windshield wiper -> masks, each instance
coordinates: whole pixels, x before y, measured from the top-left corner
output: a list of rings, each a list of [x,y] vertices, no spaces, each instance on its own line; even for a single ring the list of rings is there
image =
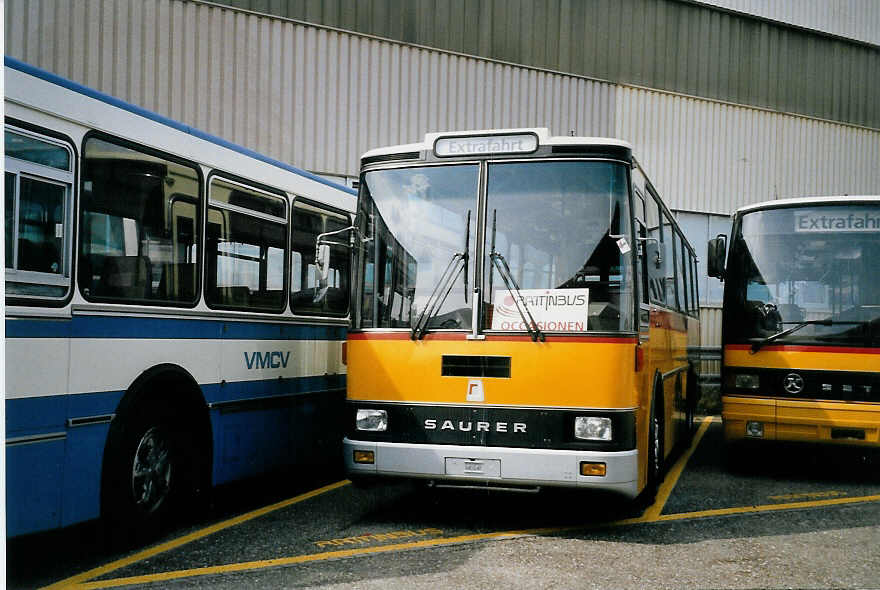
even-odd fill
[[[422,339],[427,330],[427,326],[444,304],[453,286],[463,270],[465,274],[465,302],[467,302],[467,279],[469,252],[469,226],[471,211],[468,209],[466,223],[465,247],[463,252],[455,252],[428,299],[424,308],[412,328],[411,335],[411,340]]]
[[[543,342],[546,340],[544,333],[539,328],[532,315],[524,298],[521,296],[520,289],[512,275],[506,260],[501,254],[495,251],[495,245],[497,214],[497,209],[493,213],[492,241],[491,248],[490,259],[504,282],[507,289],[513,299],[516,308],[520,315],[533,342],[539,339]]]
[[[772,335],[752,344],[751,351],[752,355],[757,352],[766,345],[776,340],[789,335],[807,326],[812,325],[832,326],[833,325],[860,325],[870,322],[860,321],[845,321],[833,320],[829,318],[818,320],[810,320],[798,322],[792,327]],[[781,322],[784,323],[792,323],[790,322]]]

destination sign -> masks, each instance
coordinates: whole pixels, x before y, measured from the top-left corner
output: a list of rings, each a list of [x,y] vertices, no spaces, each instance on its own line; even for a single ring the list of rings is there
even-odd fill
[[[864,209],[856,210],[829,209],[823,210],[820,209],[800,212],[796,212],[794,218],[796,232],[819,232],[823,233],[834,232],[869,232],[880,231],[880,211]]]
[[[438,157],[473,156],[501,154],[531,153],[537,150],[538,144],[537,137],[533,134],[512,134],[510,135],[476,136],[466,137],[445,137],[437,140],[434,147],[435,153]]]

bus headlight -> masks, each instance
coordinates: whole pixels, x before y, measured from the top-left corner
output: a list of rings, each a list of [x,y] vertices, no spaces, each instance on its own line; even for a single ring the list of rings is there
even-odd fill
[[[378,432],[386,432],[388,423],[386,410],[364,409],[358,409],[356,415],[356,426],[357,430]]]
[[[579,416],[575,418],[574,433],[575,438],[585,440],[608,441],[612,441],[612,423],[610,418],[604,417],[589,416],[589,417]]]

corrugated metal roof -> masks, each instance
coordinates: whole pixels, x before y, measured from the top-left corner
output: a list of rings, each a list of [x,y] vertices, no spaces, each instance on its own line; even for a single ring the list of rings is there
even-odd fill
[[[772,20],[873,44],[880,45],[880,3],[875,0],[775,0],[771,1],[763,0],[695,0],[700,3],[723,8]]]

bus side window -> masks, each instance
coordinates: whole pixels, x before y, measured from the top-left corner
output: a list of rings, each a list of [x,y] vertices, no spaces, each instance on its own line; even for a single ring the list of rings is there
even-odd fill
[[[662,234],[663,240],[663,256],[665,260],[664,268],[665,268],[664,280],[666,305],[673,309],[680,309],[680,304],[677,291],[677,275],[678,275],[676,262],[680,255],[676,256],[675,251],[678,245],[678,239],[671,221],[664,212],[663,215],[663,230]]]
[[[342,230],[350,226],[348,219],[344,216],[319,207],[301,199],[297,199],[294,203],[292,221],[291,306],[295,314],[340,316],[347,314],[349,305],[350,250],[346,245],[350,236],[345,232],[329,236],[330,248],[330,268],[325,293],[318,293],[317,267],[315,263],[315,250],[317,238],[320,234]]]
[[[191,305],[195,303],[198,277],[197,266],[201,204],[200,178],[196,168],[153,153],[90,135],[85,141],[83,151],[82,229],[79,233],[79,283],[84,296],[89,299],[138,304]]]
[[[681,238],[678,233],[675,234],[677,247],[676,249],[677,261],[676,268],[677,280],[680,308],[686,314],[691,312],[689,288],[689,274],[687,260],[687,251]]]
[[[284,197],[232,181],[215,177],[211,179],[209,188],[208,233],[206,248],[206,300],[210,306],[279,313],[286,307],[286,298],[284,294],[287,233],[287,203]]]
[[[5,133],[5,236],[6,294],[10,296],[35,297],[58,299],[65,297],[69,291],[70,282],[71,190],[73,179],[72,156],[69,147],[49,138],[38,137],[33,133],[6,128]]]
[[[645,243],[645,247],[649,301],[653,303],[665,304],[666,297],[664,268],[666,264],[664,253],[662,249],[663,228],[660,222],[660,212],[659,207],[649,186],[649,193],[646,199],[646,227],[648,239]]]
[[[641,297],[642,303],[648,303],[647,257],[646,244],[647,233],[645,209],[645,199],[642,193],[638,188],[634,188],[634,209],[636,236],[636,242],[640,259],[639,271],[642,276],[640,283]]]

